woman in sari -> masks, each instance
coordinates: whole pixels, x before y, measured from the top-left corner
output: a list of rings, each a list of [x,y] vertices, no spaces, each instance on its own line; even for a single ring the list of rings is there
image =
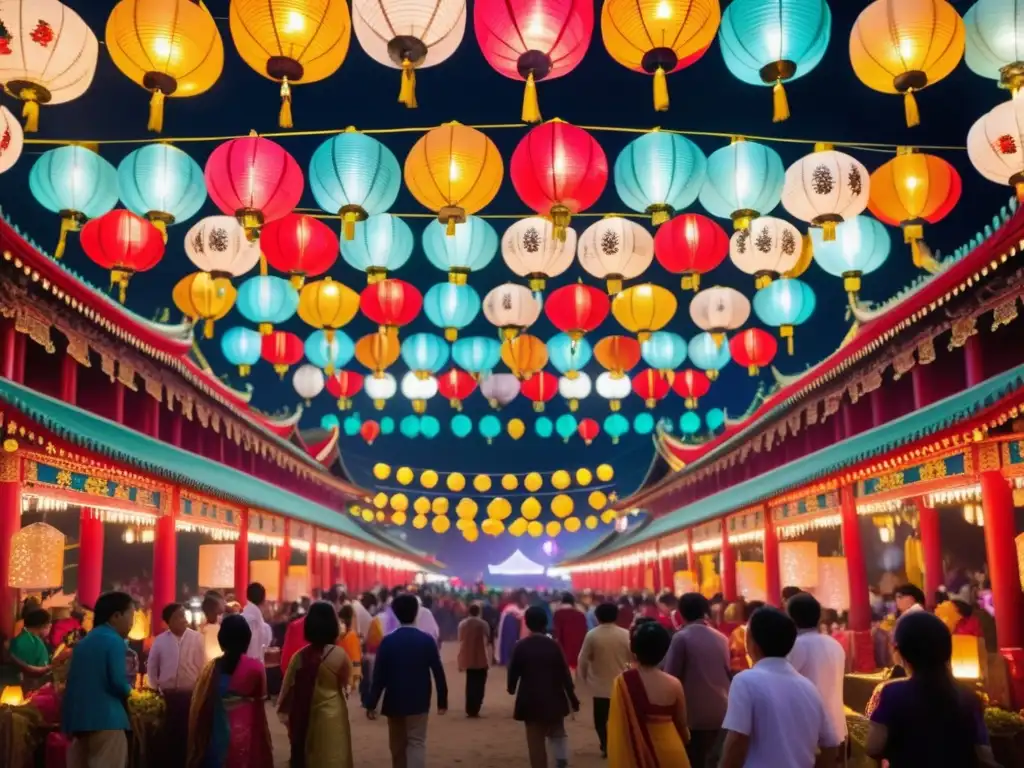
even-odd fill
[[[351,670],[349,685],[350,689],[358,690],[362,675],[361,663],[362,659],[362,650],[360,640],[355,628],[355,621],[354,608],[350,603],[341,607],[339,611],[339,618],[341,622],[341,634],[338,641],[338,646],[344,650],[350,662]]]
[[[659,670],[658,666],[667,652],[671,639],[667,630],[656,622],[646,622],[636,627],[631,640],[631,647],[637,666],[618,676],[613,684],[608,725],[608,765],[617,768],[689,768],[690,764],[685,747],[689,735],[683,689],[678,679]]]
[[[266,671],[261,663],[246,656],[252,635],[248,622],[241,614],[225,616],[217,637],[224,655],[207,664],[194,688],[189,717],[190,742],[188,746],[187,768],[272,768],[273,761],[271,738],[264,705],[267,692]]]
[[[287,727],[291,744],[289,768],[353,768],[352,747],[346,699],[351,667],[348,655],[337,645],[340,632],[338,617],[332,604],[320,600],[311,606],[304,623],[305,640],[309,643],[292,658],[286,671],[278,704],[278,714]]]

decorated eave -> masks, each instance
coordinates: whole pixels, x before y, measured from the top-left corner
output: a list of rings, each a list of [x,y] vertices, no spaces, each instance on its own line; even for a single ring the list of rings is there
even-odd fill
[[[331,469],[338,461],[340,454],[338,447],[340,435],[340,426],[336,425],[329,429],[315,429],[299,431],[295,430],[291,440],[327,469]],[[351,480],[346,474],[342,474],[342,478],[346,481]]]

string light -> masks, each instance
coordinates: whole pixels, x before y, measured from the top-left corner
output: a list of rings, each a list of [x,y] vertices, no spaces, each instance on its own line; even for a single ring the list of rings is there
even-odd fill
[[[248,543],[253,544],[269,545],[273,547],[279,547],[283,546],[285,541],[284,537],[253,532],[250,531],[248,535]]]
[[[980,483],[959,488],[935,492],[928,495],[928,506],[951,505],[957,505],[969,502],[979,502],[981,499],[981,488]]]
[[[716,537],[694,542],[693,547],[694,553],[710,552],[721,548],[721,539]]]
[[[857,515],[892,514],[903,511],[908,506],[904,499],[888,500],[857,505]]]
[[[777,532],[780,538],[794,538],[805,534],[814,531],[839,527],[842,522],[842,516],[839,514],[830,514],[816,517],[812,519],[804,521],[798,521],[788,524],[777,526]]]
[[[732,544],[741,544],[764,541],[764,530],[752,530],[728,535],[729,543]]]
[[[239,530],[203,524],[199,524],[189,521],[178,520],[174,522],[176,532],[195,533],[201,533],[210,536],[214,541],[225,542],[231,542],[236,541],[240,538],[240,534]]]

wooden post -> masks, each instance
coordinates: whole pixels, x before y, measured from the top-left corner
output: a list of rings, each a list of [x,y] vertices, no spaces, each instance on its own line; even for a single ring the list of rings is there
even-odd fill
[[[22,489],[21,460],[17,452],[4,451],[0,451],[0,633],[7,638],[11,638],[18,608],[17,591],[7,587],[10,574],[10,557],[13,537],[21,528],[21,493]]]
[[[1009,483],[998,470],[981,472],[981,487],[986,551],[996,622],[998,644],[1000,649],[1024,647],[1024,633],[1022,629],[1022,619],[1024,608],[1019,577],[1015,541],[1016,531],[1012,490]]]
[[[778,543],[778,535],[770,509],[766,506],[763,511],[764,519],[764,535],[763,548],[765,571],[766,596],[768,604],[778,607],[781,607],[781,582]]]
[[[728,538],[728,518],[722,518],[722,538],[721,549],[722,589],[724,600],[728,603],[737,600],[737,588],[735,551]]]
[[[235,542],[234,559],[234,585],[235,599],[244,606],[246,598],[246,592],[249,580],[249,522],[250,512],[249,508],[243,508],[241,515],[239,539]]]
[[[965,378],[967,387],[972,387],[984,381],[985,377],[983,352],[981,346],[980,336],[977,334],[969,336],[964,346],[965,366]]]
[[[917,501],[924,570],[924,590],[927,603],[929,607],[934,607],[936,593],[944,582],[944,577],[942,565],[941,540],[938,511],[933,507],[927,505],[925,497],[921,497]]]
[[[102,575],[104,555],[104,525],[97,511],[88,507],[81,507],[80,519],[77,599],[82,605],[92,608],[102,591]]]
[[[151,624],[151,632],[155,635],[165,628],[161,615],[164,607],[175,601],[176,593],[176,532],[175,521],[179,513],[181,501],[179,488],[175,488],[172,493],[171,503],[168,513],[157,519],[153,555],[153,594]]]
[[[60,399],[69,404],[73,405],[77,404],[78,363],[75,359],[65,352],[61,360]]]

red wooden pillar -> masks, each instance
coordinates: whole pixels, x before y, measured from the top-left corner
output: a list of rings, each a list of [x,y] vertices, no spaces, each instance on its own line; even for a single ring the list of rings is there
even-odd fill
[[[697,565],[697,556],[694,550],[694,544],[693,529],[692,527],[687,530],[687,569],[690,573],[691,577],[691,583],[693,591],[699,592],[699,573]]]
[[[922,548],[924,573],[924,590],[928,606],[934,607],[935,594],[944,582],[942,564],[941,541],[938,512],[935,508],[927,505],[925,497],[921,497],[917,503],[920,525],[920,536]]]
[[[77,596],[79,602],[90,608],[94,607],[96,600],[101,593],[104,552],[104,526],[99,514],[91,508],[82,506],[80,514]]]
[[[113,413],[112,420],[119,424],[124,424],[125,420],[125,389],[119,380],[112,383],[112,411]]]
[[[672,558],[661,554],[659,548],[659,555],[660,589],[669,591],[674,593],[673,570],[673,562]]]
[[[145,399],[144,412],[144,432],[155,439],[159,439],[160,435],[160,414],[161,402],[152,397]]]
[[[986,471],[981,474],[981,486],[986,552],[994,602],[998,644],[1001,649],[1024,647],[1024,633],[1021,625],[1024,607],[1019,579],[1015,540],[1016,534],[1012,490],[1008,481],[997,471]]]
[[[876,427],[880,426],[886,422],[886,409],[883,388],[879,387],[869,393],[869,403],[871,415],[872,427]],[[804,430],[805,434],[808,430]]]
[[[317,550],[317,542],[319,537],[317,529],[313,528],[309,548],[306,554],[306,559],[308,583],[310,592],[315,588],[319,588],[320,584],[319,579],[320,575],[319,562],[319,554]]]
[[[16,339],[18,335],[15,326],[14,318],[2,320],[2,363],[0,367],[0,375],[7,379],[14,380],[14,375],[16,366],[15,361],[17,350],[17,343]]]
[[[867,574],[864,556],[859,517],[857,511],[853,485],[843,485],[840,490],[843,549],[847,562],[850,603],[848,625],[851,636],[851,653],[854,672],[869,672],[875,668],[873,644],[870,629],[871,617]]]
[[[0,633],[10,639],[17,614],[17,591],[7,587],[9,580],[10,556],[13,537],[21,528],[21,461],[18,453],[2,451],[0,455]],[[13,330],[13,320],[11,326]]]
[[[933,386],[928,372],[923,365],[918,364],[911,370],[913,402],[915,410],[923,408],[930,404],[934,401]]]
[[[723,598],[727,603],[737,600],[737,588],[735,551],[728,538],[728,520],[723,517],[722,524],[721,561]]]
[[[171,503],[168,513],[157,520],[153,553],[153,595],[151,625],[151,631],[154,635],[165,629],[161,616],[164,607],[176,600],[176,537],[175,520],[179,512],[180,502],[180,490],[175,488],[172,493]]]
[[[183,442],[183,417],[180,411],[174,411],[172,419],[170,433],[170,444],[181,449]]]
[[[22,333],[15,333],[15,340],[14,367],[12,379],[19,384],[24,383],[25,373],[26,347],[26,335]]]
[[[241,515],[239,538],[235,541],[234,558],[234,587],[235,599],[244,606],[246,599],[246,593],[249,581],[249,517],[251,512],[247,509],[243,509]]]
[[[284,542],[277,552],[279,565],[279,589],[280,587],[279,601],[284,602],[284,592],[286,580],[291,559],[292,550],[290,541],[291,523],[290,519],[285,518],[284,531]]]
[[[978,334],[969,336],[964,346],[965,366],[965,378],[967,387],[972,387],[980,383],[985,380],[984,362],[980,338]]]
[[[65,352],[61,360],[60,389],[60,399],[67,403],[74,405],[77,403],[77,398],[78,364],[76,360]]]
[[[766,597],[769,604],[777,607],[781,607],[781,582],[777,531],[772,518],[770,509],[766,507],[763,512],[765,522],[764,531],[763,549],[765,568],[765,575]]]

